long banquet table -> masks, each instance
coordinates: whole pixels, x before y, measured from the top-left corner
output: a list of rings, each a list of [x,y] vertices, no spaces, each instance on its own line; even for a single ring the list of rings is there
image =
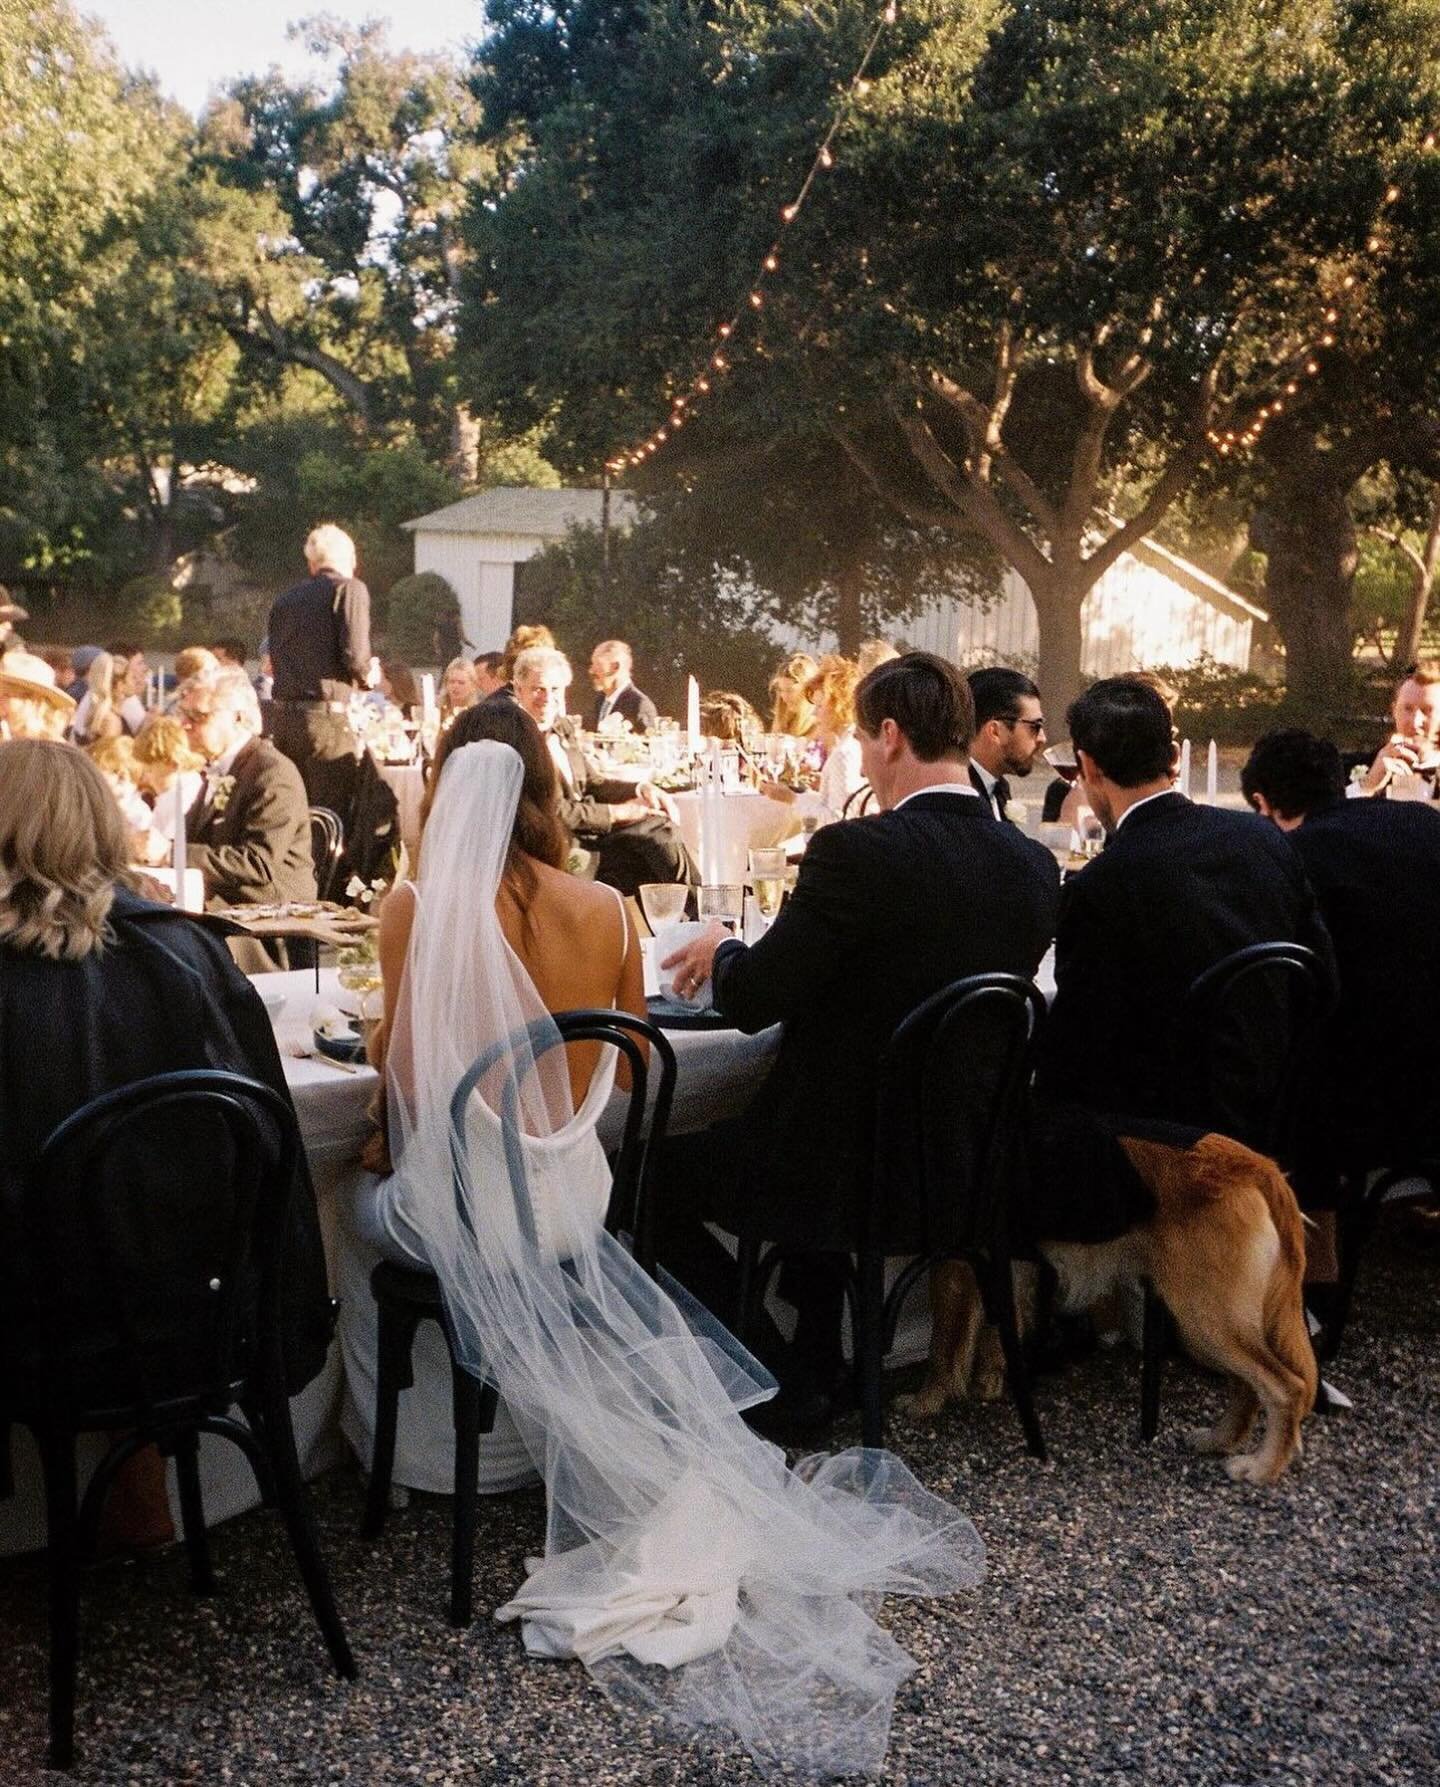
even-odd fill
[[[369,1127],[367,1112],[379,1082],[370,1068],[349,1073],[321,1059],[298,1058],[287,1051],[311,1043],[311,1018],[316,1006],[344,1003],[334,969],[315,974],[309,970],[255,977],[266,999],[285,998],[274,1024],[314,1181],[333,1292],[342,1299],[342,1324],[322,1372],[292,1403],[300,1459],[307,1476],[316,1476],[344,1458],[344,1435],[368,1459],[369,1419],[373,1391],[355,1335],[366,1324],[374,1330],[367,1279],[374,1257],[354,1233],[348,1217],[359,1169],[355,1160]],[[750,1037],[729,1029],[672,1031],[678,1070],[671,1133],[694,1131],[743,1108],[765,1075],[778,1043],[778,1029]],[[422,1400],[430,1387],[448,1382],[439,1334],[427,1323],[416,1340],[417,1392],[402,1398],[396,1481],[420,1487],[448,1487],[449,1459],[426,1457],[413,1438],[426,1423]],[[44,1497],[39,1462],[27,1430],[14,1430],[15,1495],[0,1502],[0,1556],[39,1548],[44,1545]],[[259,1499],[248,1466],[234,1446],[206,1435],[201,1442],[201,1474],[207,1518],[211,1525],[256,1505]],[[618,1142],[626,1095],[617,1093],[601,1117],[602,1139]],[[81,1446],[81,1479],[104,1449],[97,1439]],[[347,1372],[359,1381],[347,1392]]]

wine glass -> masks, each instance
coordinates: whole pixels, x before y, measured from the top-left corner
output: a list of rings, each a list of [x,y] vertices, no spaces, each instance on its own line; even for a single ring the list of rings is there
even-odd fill
[[[639,896],[644,916],[652,934],[658,934],[661,927],[678,920],[683,916],[688,890],[683,884],[671,883],[655,884],[642,884],[639,888]]]
[[[1078,758],[1072,742],[1064,741],[1048,746],[1043,753],[1044,759],[1054,772],[1068,784],[1073,785],[1079,776]]]
[[[757,848],[749,852],[749,870],[756,903],[762,917],[768,921],[773,920],[780,910],[785,888],[786,854],[783,848]]]
[[[698,899],[699,918],[703,922],[717,922],[725,926],[733,933],[738,931],[743,915],[744,888],[740,883],[701,887]]]

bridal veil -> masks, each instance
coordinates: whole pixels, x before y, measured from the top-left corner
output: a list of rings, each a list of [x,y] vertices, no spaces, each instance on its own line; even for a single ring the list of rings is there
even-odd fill
[[[936,1596],[978,1583],[984,1548],[969,1521],[924,1489],[890,1453],[856,1450],[787,1466],[783,1452],[751,1432],[738,1412],[773,1393],[773,1381],[729,1334],[674,1285],[658,1286],[602,1226],[609,1172],[594,1127],[614,1066],[603,1066],[577,1114],[554,1025],[494,912],[523,773],[510,747],[484,740],[450,754],[424,835],[416,915],[387,1063],[390,1123],[401,1196],[428,1246],[467,1366],[496,1385],[547,1487],[546,1551],[497,1618],[520,1620],[527,1649],[538,1655],[578,1657],[615,1703],[658,1712],[682,1728],[738,1737],[762,1767],[815,1779],[878,1771],[886,1749],[894,1691],[915,1665],[871,1614],[876,1595]],[[451,1095],[485,1052],[495,1054],[452,1131]]]

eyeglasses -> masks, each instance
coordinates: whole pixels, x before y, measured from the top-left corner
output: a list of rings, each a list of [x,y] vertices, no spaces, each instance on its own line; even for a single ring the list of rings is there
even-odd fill
[[[1017,718],[1009,720],[1008,724],[1012,727],[1022,726],[1028,728],[1036,738],[1045,731],[1045,724],[1044,717],[1034,719],[1025,719]]]
[[[202,725],[212,716],[215,710],[198,710],[183,708],[179,710],[178,717],[183,726],[191,726]]]

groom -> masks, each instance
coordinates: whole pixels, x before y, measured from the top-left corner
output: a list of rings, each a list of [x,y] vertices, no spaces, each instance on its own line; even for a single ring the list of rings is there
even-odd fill
[[[795,1426],[823,1424],[839,1369],[841,1295],[836,1256],[853,1248],[868,1182],[878,1060],[901,1020],[932,994],[963,976],[995,970],[1033,975],[1054,933],[1059,873],[1052,855],[1012,826],[995,826],[970,780],[968,755],[974,712],[968,684],[953,664],[919,651],[881,664],[861,681],[855,698],[863,770],[881,811],[823,828],[811,838],[793,895],[765,937],[749,948],[714,925],[664,964],[687,996],[712,977],[714,1006],[734,1026],[750,1034],[780,1022],[785,1028],[775,1065],[744,1117],[693,1137],[676,1138],[666,1150],[666,1193],[656,1210],[662,1255],[680,1279],[722,1316],[733,1315],[733,1267],[704,1224],[810,1250],[782,1287],[799,1312],[789,1355],[765,1360],[780,1374]]]

